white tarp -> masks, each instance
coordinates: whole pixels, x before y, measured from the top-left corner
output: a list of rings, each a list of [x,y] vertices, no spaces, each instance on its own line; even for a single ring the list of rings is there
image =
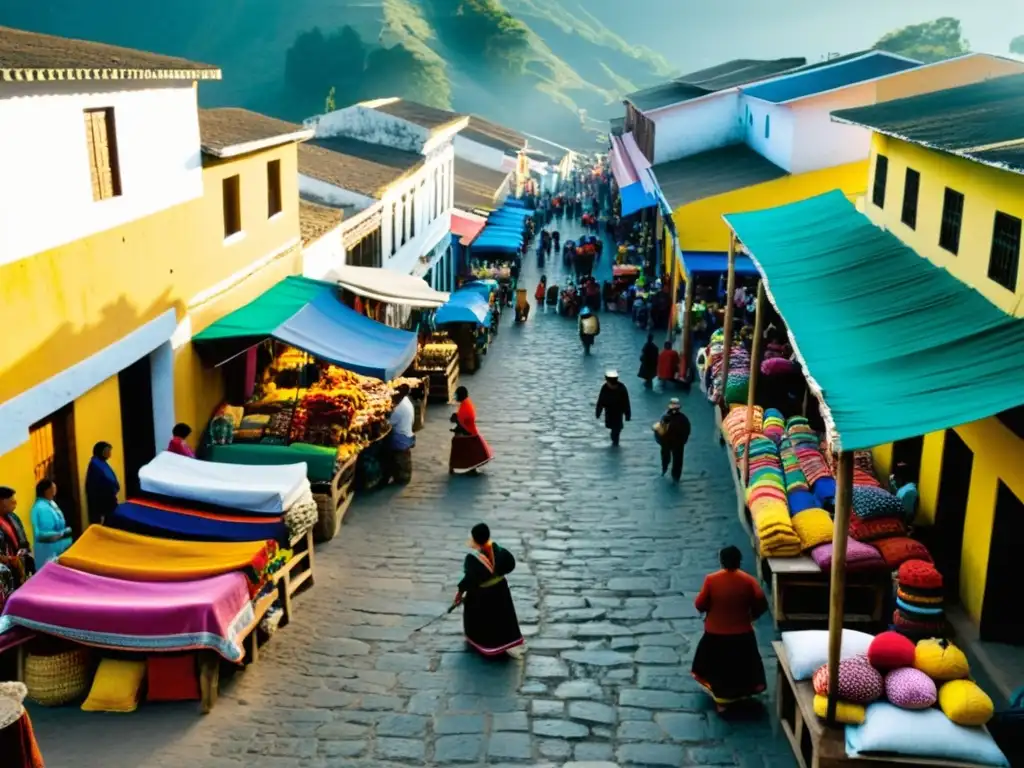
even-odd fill
[[[448,293],[436,291],[426,281],[419,277],[397,273],[393,271],[369,267],[342,266],[333,270],[328,279],[338,282],[341,287],[358,295],[388,303],[420,308],[437,308],[447,303],[450,297]]]
[[[140,487],[144,491],[185,500],[260,513],[281,514],[288,510],[310,489],[306,463],[256,466],[201,461],[164,451],[139,470]]]

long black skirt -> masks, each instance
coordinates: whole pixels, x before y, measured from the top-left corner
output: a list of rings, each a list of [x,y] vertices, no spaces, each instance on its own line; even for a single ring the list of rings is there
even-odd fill
[[[724,705],[759,694],[766,689],[766,678],[754,631],[741,634],[728,635],[704,633],[697,647],[691,671],[695,680],[707,690],[717,704]]]
[[[525,642],[520,629],[510,589],[506,580],[502,580],[492,586],[471,590],[465,596],[463,603],[463,621],[466,640],[475,650],[486,656],[497,656]]]

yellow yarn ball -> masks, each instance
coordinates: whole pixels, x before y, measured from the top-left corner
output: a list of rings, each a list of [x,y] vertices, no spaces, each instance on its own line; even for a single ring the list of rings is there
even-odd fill
[[[947,681],[967,678],[970,673],[969,663],[964,652],[948,641],[933,638],[918,642],[915,652],[915,667],[937,681]]]
[[[938,701],[941,709],[952,722],[965,726],[981,726],[986,724],[992,717],[994,713],[994,704],[990,697],[975,683],[969,680],[958,679],[947,682],[940,687],[938,693]]]

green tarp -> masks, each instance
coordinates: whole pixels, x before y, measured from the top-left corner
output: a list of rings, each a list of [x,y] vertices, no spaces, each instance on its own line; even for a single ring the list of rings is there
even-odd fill
[[[863,449],[968,423],[1024,404],[1024,321],[1005,314],[981,295],[867,220],[837,191],[774,209],[723,216],[752,257],[765,282],[770,300],[785,321],[813,388],[820,393],[837,450]]]

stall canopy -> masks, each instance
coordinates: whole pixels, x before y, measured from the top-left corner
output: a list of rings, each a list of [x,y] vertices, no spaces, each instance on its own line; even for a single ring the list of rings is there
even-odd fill
[[[461,289],[453,293],[449,302],[436,311],[434,321],[437,326],[456,323],[471,323],[483,325],[489,323],[490,307],[488,302],[477,290],[469,289]]]
[[[450,298],[448,293],[436,291],[422,278],[411,275],[405,275],[393,271],[369,267],[341,266],[330,275],[343,288],[358,295],[387,303],[427,309],[440,307]]]
[[[978,293],[873,224],[837,190],[810,199],[769,210],[723,216],[752,257],[765,282],[767,294],[788,327],[793,346],[820,401],[837,450],[863,449],[968,423],[1024,404],[1020,373],[1024,368],[1024,321],[1003,312]]]
[[[336,284],[291,275],[253,301],[219,320],[193,338],[198,348],[221,363],[268,338],[273,338],[354,372],[386,380],[390,380],[404,372],[416,354],[416,334],[392,328],[367,318],[344,305],[340,300]]]
[[[694,275],[720,274],[726,273],[728,269],[728,254],[723,252],[713,252],[685,251],[682,254],[683,267],[688,280]],[[750,257],[744,254],[736,254],[735,261],[735,274],[740,275],[758,275],[757,269]]]
[[[627,133],[620,137],[612,136],[612,146],[609,156],[612,172],[620,191],[622,215],[628,216],[644,208],[657,205],[658,201],[655,186],[650,169],[650,165],[637,146],[632,133]]]
[[[486,218],[457,210],[452,212],[451,227],[452,234],[460,238],[460,243],[464,246],[471,245],[476,236],[482,231],[486,224]]]
[[[483,278],[466,282],[456,293],[472,291],[480,295],[483,299],[488,300],[492,292],[498,291],[499,285],[498,281],[490,278]]]

